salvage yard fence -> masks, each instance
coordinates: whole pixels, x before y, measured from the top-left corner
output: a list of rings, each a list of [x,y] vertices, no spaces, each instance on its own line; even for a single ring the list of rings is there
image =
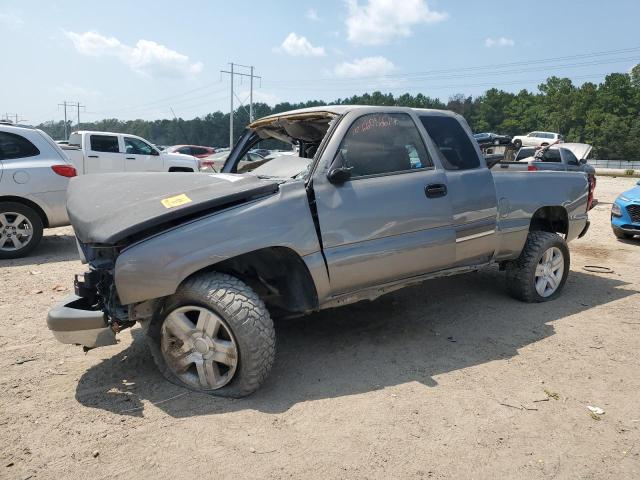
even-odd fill
[[[589,159],[587,163],[594,167],[601,168],[624,169],[626,170],[631,169],[636,170],[640,170],[640,160],[633,161],[625,160],[609,160]]]

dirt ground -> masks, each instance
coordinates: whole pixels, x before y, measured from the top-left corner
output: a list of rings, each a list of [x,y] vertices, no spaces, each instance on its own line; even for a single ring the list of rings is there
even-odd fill
[[[0,479],[202,478],[503,478],[640,479],[640,241],[618,241],[608,226],[610,205],[617,194],[633,186],[634,179],[601,177],[596,190],[600,203],[591,213],[592,227],[586,237],[571,243],[572,267],[563,296],[547,304],[527,305],[506,296],[503,275],[495,269],[459,277],[436,280],[368,302],[276,324],[278,349],[274,370],[263,388],[246,400],[220,399],[186,391],[165,381],[157,372],[138,329],[124,332],[118,345],[83,353],[80,348],[57,343],[46,328],[46,310],[72,289],[72,275],[82,271],[70,227],[49,231],[33,257],[0,263]],[[587,265],[607,266],[613,273],[590,273],[583,268]],[[587,405],[601,407],[606,413],[592,417]]]

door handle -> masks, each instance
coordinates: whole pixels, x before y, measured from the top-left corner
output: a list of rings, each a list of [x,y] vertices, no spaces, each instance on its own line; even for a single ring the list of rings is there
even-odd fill
[[[127,160],[135,160],[135,157],[126,157]]]
[[[446,185],[442,184],[430,184],[425,187],[425,195],[429,198],[437,198],[445,196],[447,193],[447,189]]]
[[[97,155],[88,155],[88,158],[99,158],[99,156]]]

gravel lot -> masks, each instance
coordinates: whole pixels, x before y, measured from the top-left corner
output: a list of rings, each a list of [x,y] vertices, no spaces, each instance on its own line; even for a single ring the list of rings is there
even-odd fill
[[[364,303],[277,324],[278,354],[272,375],[260,391],[245,400],[225,400],[189,392],[164,381],[156,370],[138,329],[122,333],[120,344],[84,353],[80,348],[58,344],[46,329],[46,310],[71,290],[73,274],[82,272],[70,227],[48,231],[34,257],[0,263],[0,478],[17,479],[183,478],[585,478],[640,479],[640,241],[618,241],[609,228],[610,204],[618,193],[631,187],[637,179],[601,177],[596,191],[600,204],[591,212],[592,227],[586,237],[571,244],[572,268],[563,295],[552,303],[527,305],[506,297],[503,276],[496,268],[460,277],[436,280]],[[614,273],[589,273],[584,265],[608,266]],[[601,407],[606,413],[592,418],[587,405]]]

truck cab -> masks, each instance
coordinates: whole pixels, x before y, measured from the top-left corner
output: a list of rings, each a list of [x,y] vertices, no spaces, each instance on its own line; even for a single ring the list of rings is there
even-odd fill
[[[150,143],[144,139],[135,135],[107,132],[85,131],[76,131],[69,136],[69,143],[62,148],[81,174],[120,172],[150,172],[154,171],[183,172],[194,172],[199,170],[199,161],[192,156],[172,153],[162,153]]]

